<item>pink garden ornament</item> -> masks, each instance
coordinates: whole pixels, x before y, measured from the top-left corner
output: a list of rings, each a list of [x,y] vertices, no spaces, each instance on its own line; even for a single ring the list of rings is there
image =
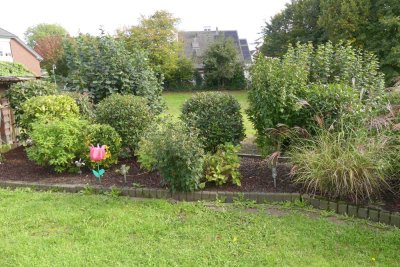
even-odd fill
[[[100,147],[98,143],[97,147],[94,147],[93,144],[90,148],[90,156],[91,160],[97,162],[103,160],[105,156],[105,145],[103,145]]]
[[[99,164],[99,162],[105,158],[105,150],[106,146],[102,144],[101,148],[98,143],[97,147],[94,147],[93,144],[90,148],[90,159],[93,161],[97,162],[97,170],[93,169],[92,172],[100,183],[101,181],[101,177],[104,175],[105,171],[104,169],[100,169]]]

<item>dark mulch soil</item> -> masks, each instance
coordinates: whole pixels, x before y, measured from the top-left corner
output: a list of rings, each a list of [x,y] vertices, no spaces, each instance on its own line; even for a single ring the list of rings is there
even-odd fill
[[[27,158],[26,154],[23,147],[19,147],[4,154],[5,161],[0,164],[0,180],[11,180],[18,181],[37,182],[51,184],[82,184],[97,185],[99,184],[89,169],[86,168],[81,175],[77,174],[58,173],[54,172],[51,168],[38,166]],[[242,177],[241,179],[242,187],[228,184],[222,186],[208,185],[206,190],[215,191],[250,192],[302,192],[301,188],[293,184],[290,175],[289,177],[290,166],[286,164],[279,164],[278,169],[277,189],[273,187],[273,180],[271,175],[271,171],[266,162],[258,158],[243,157],[241,160],[240,172]],[[134,159],[120,161],[118,166],[107,170],[102,180],[101,185],[106,186],[132,186],[134,183],[145,187],[156,188],[166,188],[163,184],[161,175],[157,172],[147,172],[140,169],[140,164]],[[388,193],[383,196],[385,203],[383,206],[387,209],[395,211],[400,211],[400,199]],[[124,182],[123,176],[115,172],[115,171],[121,163],[130,166],[129,174],[127,177],[127,183]]]
[[[99,184],[89,169],[83,170],[83,175],[64,173],[60,174],[53,171],[51,168],[38,166],[27,158],[26,154],[22,146],[10,151],[4,155],[5,161],[0,166],[0,180],[8,180],[37,182],[53,184],[53,183],[74,184]],[[291,184],[291,180],[288,174],[290,170],[289,166],[283,165],[279,166],[278,171],[279,175],[276,189],[274,188],[270,170],[265,162],[260,159],[248,158],[242,158],[241,161],[240,171],[242,175],[242,186],[238,187],[234,185],[229,184],[219,187],[209,185],[206,190],[241,191],[245,192],[254,191],[283,192],[296,192],[300,189]],[[107,170],[101,182],[102,186],[130,186],[134,183],[147,187],[156,188],[163,188],[162,178],[158,172],[147,172],[140,169],[140,166],[135,159],[126,160],[120,161],[119,164],[125,164],[130,166],[129,174],[127,177],[127,183],[124,182],[123,176],[115,172],[118,166]]]

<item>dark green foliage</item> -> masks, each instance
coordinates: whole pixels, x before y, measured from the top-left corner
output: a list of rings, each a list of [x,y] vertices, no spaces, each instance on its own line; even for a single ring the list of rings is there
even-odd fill
[[[205,79],[207,88],[231,88],[236,89],[245,87],[245,81],[243,71],[243,67],[239,59],[237,48],[231,39],[219,39],[210,45],[206,51],[203,59]]]
[[[183,105],[181,119],[189,126],[199,129],[202,140],[206,151],[216,151],[218,146],[229,142],[235,145],[239,144],[243,140],[245,136],[242,116],[240,110],[240,105],[234,97],[230,95],[218,92],[205,92],[196,94],[186,101]]]
[[[194,71],[193,64],[191,60],[183,56],[178,59],[177,64],[177,68],[169,75],[168,79],[165,80],[164,84],[166,89],[171,90],[185,90],[192,89],[194,85],[193,83],[194,75]]]
[[[261,52],[265,55],[272,57],[279,57],[286,53],[289,44],[293,45],[299,42],[305,43],[310,42],[315,43],[319,43],[327,40],[323,29],[319,26],[318,21],[320,13],[320,0],[302,0],[298,1],[294,1],[290,4],[287,4],[285,9],[281,12],[272,17],[270,22],[267,22],[263,29],[263,44],[261,47]]]
[[[297,124],[305,128],[308,132],[312,133],[315,132],[315,128],[324,127],[328,128],[332,126],[336,127],[337,123],[356,123],[356,120],[362,120],[366,118],[365,107],[361,102],[359,93],[350,86],[339,84],[312,84],[312,85],[305,87],[301,97],[307,102],[298,112],[297,116],[298,116]]]
[[[39,80],[30,80],[30,81],[15,83],[17,84],[13,84],[7,92],[7,96],[10,102],[11,107],[13,108],[17,125],[19,125],[20,121],[20,117],[22,113],[22,106],[24,102],[33,97],[38,96],[54,95],[58,93],[58,89],[56,85],[50,82]]]
[[[49,166],[53,167],[55,171],[59,172],[72,171],[77,171],[74,162],[78,157],[84,153],[85,149],[83,142],[85,135],[85,127],[87,126],[88,122],[72,117],[61,120],[54,120],[50,121],[46,120],[40,120],[32,124],[32,130],[29,137],[32,139],[32,146],[27,147],[26,151],[29,159],[42,166]]]
[[[137,96],[114,94],[102,100],[96,107],[96,119],[99,123],[111,125],[118,133],[122,139],[122,145],[124,148],[128,148],[134,151],[138,148],[139,141],[143,135],[146,128],[151,124],[154,119],[154,115],[148,106],[145,98]]]
[[[222,185],[226,183],[230,180],[234,185],[241,186],[239,168],[240,164],[240,160],[238,154],[240,149],[240,145],[235,146],[229,143],[223,144],[225,145],[220,145],[215,153],[208,152],[205,156],[204,161],[204,169],[206,182],[213,182],[217,185]]]
[[[22,64],[13,62],[0,62],[0,76],[3,76],[10,77],[8,76],[19,77],[34,76],[31,72],[26,69]]]
[[[334,113],[352,111],[352,115],[361,110],[367,111],[363,114],[368,114],[368,107],[373,105],[383,93],[384,86],[383,77],[379,71],[376,59],[373,55],[353,48],[348,45],[339,44],[335,46],[328,43],[314,49],[311,44],[291,47],[282,59],[259,57],[252,69],[252,84],[249,94],[249,106],[248,113],[257,133],[257,142],[261,148],[263,153],[267,155],[270,143],[266,134],[266,129],[274,127],[279,124],[284,124],[291,128],[295,126],[309,129],[313,129],[313,121],[317,115],[328,123],[333,122],[342,116]],[[361,107],[358,106],[357,99],[362,99],[358,101]],[[355,91],[352,93],[350,87]]]
[[[329,40],[337,44],[342,40],[351,42],[352,45],[372,52],[376,54],[379,60],[381,69],[385,74],[386,83],[392,83],[394,77],[399,76],[400,72],[400,45],[397,41],[400,37],[400,31],[398,30],[400,26],[400,2],[395,0],[297,0],[287,5],[283,11],[272,18],[271,22],[267,23],[263,30],[264,40],[261,50],[265,56],[281,56],[287,51],[289,44],[293,45],[298,42],[304,43],[309,41],[315,44],[325,43]]]
[[[75,92],[70,92],[66,91],[62,94],[69,96],[75,100],[75,102],[79,108],[80,113],[82,117],[88,120],[90,120],[94,119],[94,105],[91,100],[88,94]]]
[[[121,151],[121,144],[122,140],[120,136],[113,127],[106,124],[92,124],[87,127],[87,131],[85,137],[85,142],[84,142],[86,150],[83,158],[91,167],[95,167],[95,163],[90,161],[89,152],[89,148],[91,145],[96,146],[97,144],[102,145],[106,145],[106,152],[105,157],[100,163],[102,167],[108,168],[115,164],[117,164],[119,155]]]
[[[148,170],[158,169],[162,175],[166,183],[172,191],[191,191],[195,190],[199,187],[199,183],[203,173],[203,159],[204,153],[201,147],[201,143],[195,131],[193,131],[181,122],[173,122],[168,120],[160,124],[152,126],[140,142],[140,148],[138,152],[138,159],[142,167]]]
[[[106,97],[114,93],[131,94],[141,96],[147,99],[148,104],[154,112],[161,112],[163,107],[161,95],[162,91],[161,84],[150,67],[146,59],[146,54],[138,49],[130,52],[126,50],[122,41],[117,40],[109,36],[102,35],[98,37],[83,35],[64,43],[64,60],[68,70],[66,80],[68,89],[81,92],[88,91],[93,101],[97,103]]]
[[[362,130],[354,131],[349,134],[342,132],[329,132],[325,130],[319,133],[314,139],[300,144],[292,148],[290,155],[290,160],[294,166],[295,182],[302,184],[311,193],[317,193],[334,198],[338,197],[344,199],[350,198],[354,201],[362,200],[377,195],[383,187],[387,185],[385,179],[385,175],[390,165],[386,159],[388,139],[385,135],[379,135],[375,137],[369,137]]]
[[[39,96],[33,97],[28,100],[22,105],[20,121],[20,127],[25,130],[29,133],[30,130],[35,123],[39,120],[45,121],[58,120],[62,120],[70,118],[79,118],[79,109],[75,102],[71,97],[63,95],[49,95],[47,96]]]

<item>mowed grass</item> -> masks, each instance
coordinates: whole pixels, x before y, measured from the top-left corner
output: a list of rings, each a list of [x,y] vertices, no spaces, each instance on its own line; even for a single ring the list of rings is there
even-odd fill
[[[184,102],[194,94],[197,92],[163,92],[163,96],[166,101],[167,109],[165,113],[177,118],[181,115],[181,108]],[[244,125],[246,132],[246,137],[251,137],[255,135],[255,131],[252,124],[249,120],[247,115],[246,115],[245,111],[248,107],[247,92],[248,91],[243,90],[239,91],[223,91],[224,93],[229,94],[233,96],[237,99],[240,104],[242,109],[241,109],[244,120]]]
[[[212,209],[201,203],[173,203],[163,200],[135,200],[123,197],[42,192],[30,192],[26,190],[13,191],[0,189],[0,266],[353,266],[398,266],[400,259],[400,231],[390,227],[368,226],[366,222],[354,221],[335,223],[324,217],[311,218],[298,211],[293,211],[285,215],[270,215],[264,210],[260,208],[258,212],[250,212],[238,207]]]

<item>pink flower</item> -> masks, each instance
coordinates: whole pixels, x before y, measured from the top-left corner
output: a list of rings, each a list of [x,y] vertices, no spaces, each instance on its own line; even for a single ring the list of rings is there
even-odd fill
[[[94,147],[93,144],[90,148],[90,156],[91,160],[96,162],[99,161],[103,160],[105,156],[105,145],[102,145],[100,148],[98,143],[97,147]]]

